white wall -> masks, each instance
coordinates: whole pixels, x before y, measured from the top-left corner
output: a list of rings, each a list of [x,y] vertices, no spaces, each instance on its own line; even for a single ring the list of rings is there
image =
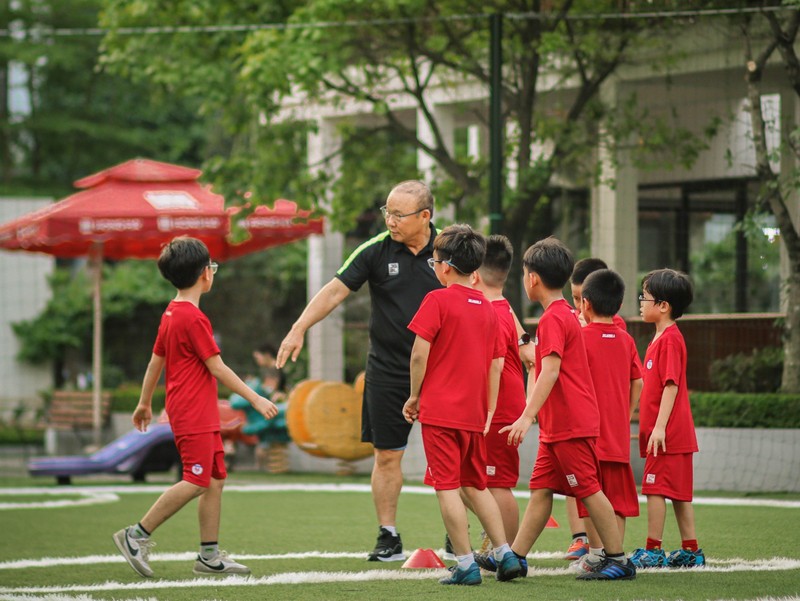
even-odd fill
[[[43,309],[50,297],[50,290],[46,279],[53,270],[54,258],[42,254],[0,250],[0,408],[16,407],[21,400],[33,407],[40,402],[38,391],[53,387],[51,366],[34,366],[16,361],[16,356],[19,350],[19,343],[11,327],[11,323],[33,318]],[[24,214],[50,203],[49,199],[0,198],[0,223],[4,223]]]

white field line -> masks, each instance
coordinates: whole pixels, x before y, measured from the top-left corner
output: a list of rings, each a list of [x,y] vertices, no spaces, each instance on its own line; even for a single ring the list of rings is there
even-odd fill
[[[205,579],[196,578],[185,580],[146,580],[132,583],[108,581],[102,584],[22,587],[0,587],[0,595],[15,594],[48,594],[130,590],[141,591],[184,588],[211,587],[216,589],[224,587],[244,587],[276,585],[308,584],[402,580],[432,580],[448,573],[445,569],[431,570],[372,570],[353,572],[291,572],[262,577],[251,577],[231,576],[220,579],[211,578]],[[800,560],[775,559],[777,560],[761,560],[717,567],[709,566],[691,569],[692,573],[746,571],[770,571],[796,569],[800,568]],[[575,575],[574,571],[568,567],[553,569],[540,569],[534,568],[529,571],[529,576],[552,576]],[[675,574],[685,574],[687,570],[663,570],[647,570],[646,574],[656,573],[660,575]]]
[[[170,485],[104,485],[98,486],[42,488],[29,487],[13,488],[0,488],[0,496],[39,495],[61,496],[66,495],[83,495],[88,497],[92,495],[123,494],[145,494],[160,493],[167,489]],[[331,493],[371,493],[370,484],[318,484],[288,483],[286,484],[230,484],[225,486],[226,492],[289,492],[293,491]],[[696,497],[692,500],[695,505],[766,507],[800,509],[800,501],[768,499],[723,498],[711,497]],[[431,487],[421,486],[403,486],[403,493],[433,495],[435,491]],[[518,498],[528,498],[529,492],[515,490],[514,495]],[[639,503],[646,503],[646,497],[639,495]],[[82,500],[84,505],[91,502],[87,500]],[[111,502],[107,500],[99,500],[96,502]],[[0,509],[5,508],[0,503]],[[563,498],[560,494],[555,496]]]

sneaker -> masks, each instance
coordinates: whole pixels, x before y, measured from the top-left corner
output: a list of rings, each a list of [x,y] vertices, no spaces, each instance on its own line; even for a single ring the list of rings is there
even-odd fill
[[[516,555],[519,562],[521,570],[519,576],[525,579],[528,575],[529,566],[528,565],[527,558]]]
[[[381,561],[385,562],[402,561],[406,559],[403,553],[402,542],[399,533],[395,537],[387,529],[380,527],[375,548],[368,556],[368,561]]]
[[[153,571],[150,567],[148,562],[150,549],[156,544],[148,538],[142,539],[133,538],[129,535],[130,527],[117,531],[112,537],[115,544],[118,549],[132,569],[142,576],[148,578],[153,576]]]
[[[489,552],[493,549],[493,544],[492,546],[491,540],[485,531],[481,531],[481,544],[480,548],[478,552],[481,554],[485,554]]]
[[[665,552],[661,549],[651,549],[637,548],[632,554],[629,559],[639,569],[667,567],[667,558]]]
[[[497,565],[496,578],[499,581],[509,581],[520,576],[522,571],[521,563],[513,551],[507,551],[503,556]]]
[[[445,535],[444,553],[442,557],[445,560],[455,561],[456,558],[449,535]]]
[[[589,553],[589,544],[579,539],[574,539],[564,556],[564,560],[572,561],[577,560]]]
[[[493,552],[489,551],[488,553],[484,553],[474,552],[473,555],[477,564],[480,568],[490,572],[497,572],[497,564]]]
[[[214,574],[234,574],[249,575],[251,572],[249,568],[231,559],[228,555],[226,551],[220,551],[215,557],[208,559],[203,559],[201,555],[198,555],[192,572],[197,575]]]
[[[636,568],[630,559],[618,560],[607,557],[604,557],[599,564],[592,571],[583,573],[575,578],[578,580],[632,580],[636,578]]]
[[[602,557],[589,553],[569,565],[575,571],[581,574],[593,571],[602,561]]]
[[[478,585],[482,583],[482,578],[480,573],[480,569],[477,564],[473,563],[469,568],[463,569],[456,565],[450,569],[451,575],[447,577],[440,579],[438,583],[445,585],[468,585],[466,586]]]
[[[669,567],[679,567],[683,568],[700,567],[705,566],[705,557],[701,548],[696,551],[692,551],[684,549],[680,549],[670,553],[666,561],[666,565]]]

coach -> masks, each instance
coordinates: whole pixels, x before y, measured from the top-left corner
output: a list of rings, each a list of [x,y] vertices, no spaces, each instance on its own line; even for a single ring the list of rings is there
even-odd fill
[[[303,346],[306,331],[333,311],[351,293],[368,281],[371,301],[371,316],[369,326],[370,349],[367,357],[365,386],[362,409],[362,440],[374,445],[374,463],[371,481],[373,499],[379,525],[379,534],[375,548],[368,556],[368,561],[398,561],[404,559],[401,539],[396,527],[397,504],[403,481],[401,462],[411,427],[402,416],[402,408],[409,395],[409,364],[414,335],[407,327],[428,291],[441,287],[427,261],[431,258],[436,231],[431,222],[433,211],[433,197],[427,185],[420,181],[410,180],[399,183],[390,191],[382,211],[388,230],[365,242],[354,251],[332,279],[311,300],[280,345],[276,365],[282,368],[288,359],[296,360]]]

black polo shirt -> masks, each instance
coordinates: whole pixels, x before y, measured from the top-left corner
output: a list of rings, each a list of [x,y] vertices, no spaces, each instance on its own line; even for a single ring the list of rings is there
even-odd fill
[[[393,385],[409,386],[409,357],[416,336],[407,327],[428,292],[442,287],[426,261],[433,256],[433,242],[437,232],[431,223],[431,233],[428,245],[415,256],[404,244],[392,240],[390,233],[386,231],[365,242],[354,251],[335,276],[353,291],[357,291],[365,282],[369,283],[371,302],[371,313],[369,325],[370,347],[367,360],[366,375],[370,381]]]

